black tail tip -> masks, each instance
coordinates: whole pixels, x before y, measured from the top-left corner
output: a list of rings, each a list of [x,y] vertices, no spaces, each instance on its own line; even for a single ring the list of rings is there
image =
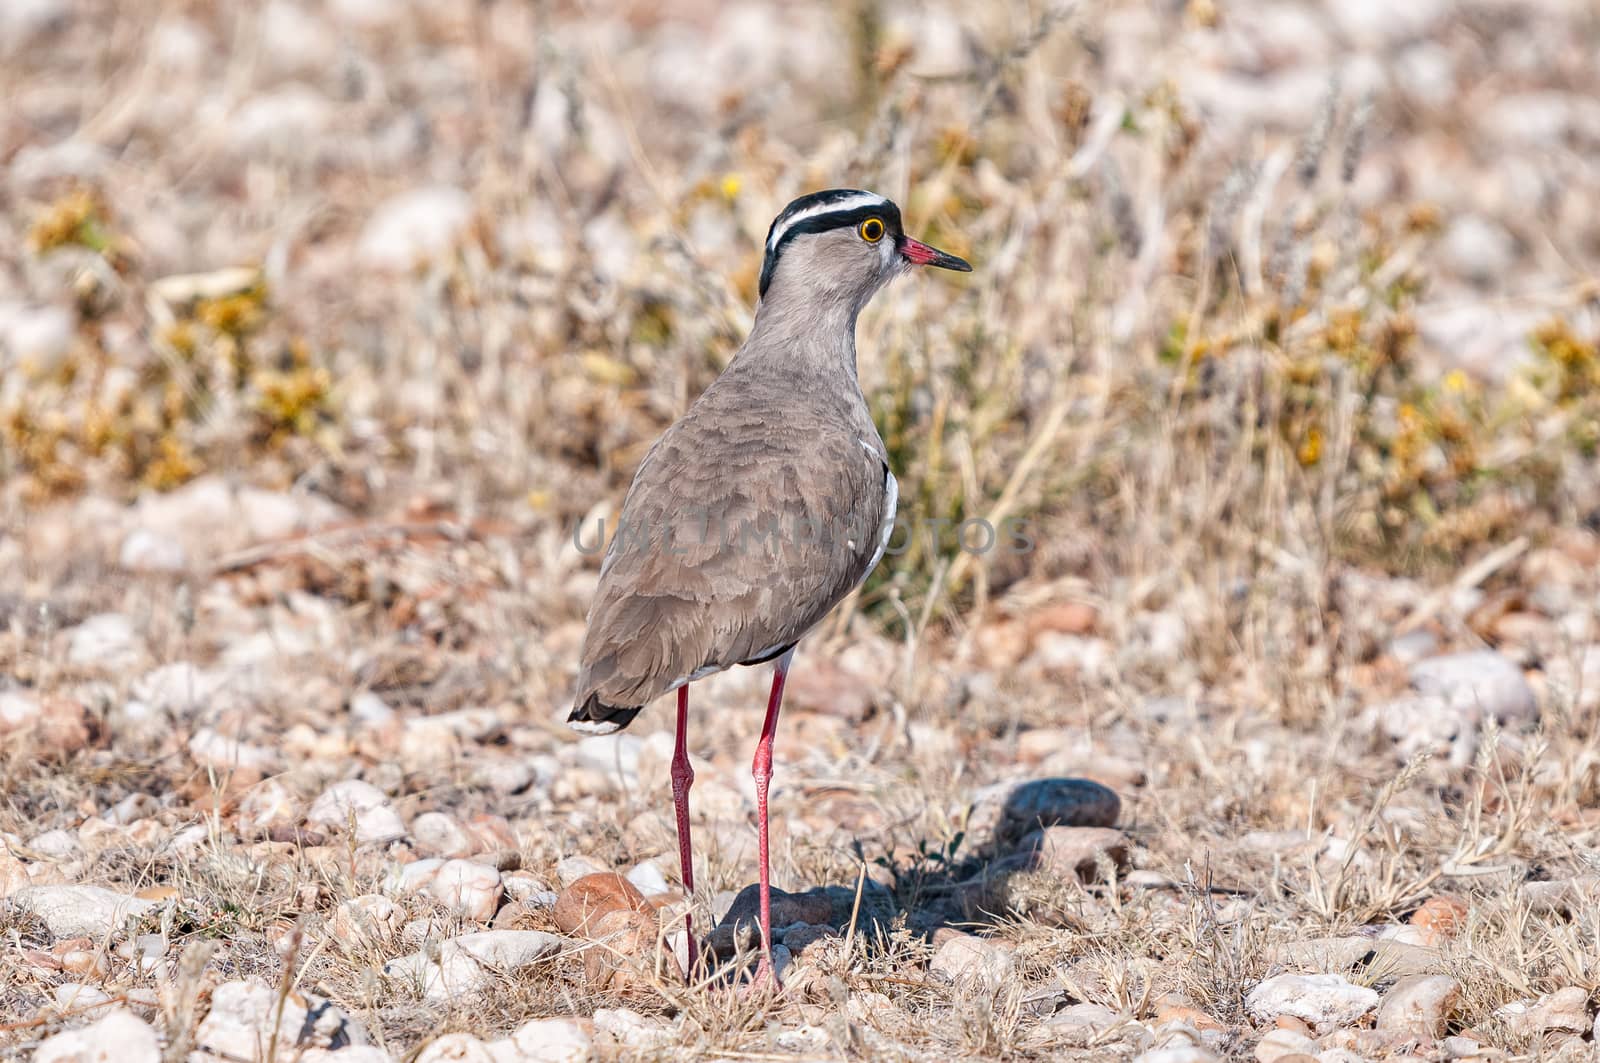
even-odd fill
[[[567,719],[570,728],[587,735],[605,735],[617,732],[628,726],[641,711],[642,707],[617,707],[603,704],[594,696],[573,708]]]

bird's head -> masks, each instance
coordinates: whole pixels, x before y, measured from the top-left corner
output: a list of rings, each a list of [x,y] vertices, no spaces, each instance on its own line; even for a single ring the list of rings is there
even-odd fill
[[[839,302],[858,312],[884,284],[914,266],[930,266],[970,273],[972,267],[965,260],[917,241],[903,233],[900,211],[891,200],[872,192],[849,189],[835,189],[808,194],[791,202],[775,219],[768,233],[759,285],[762,304],[792,297],[800,303]]]

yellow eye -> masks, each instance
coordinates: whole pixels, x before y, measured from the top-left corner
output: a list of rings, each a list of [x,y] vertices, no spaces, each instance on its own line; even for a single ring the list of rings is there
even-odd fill
[[[885,232],[885,225],[879,218],[871,217],[862,222],[858,230],[861,237],[868,242],[874,243],[880,240]]]

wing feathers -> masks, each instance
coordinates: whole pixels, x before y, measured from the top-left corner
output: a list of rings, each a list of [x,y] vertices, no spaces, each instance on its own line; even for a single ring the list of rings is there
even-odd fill
[[[638,708],[695,675],[774,655],[795,643],[863,579],[877,559],[891,502],[881,450],[862,440],[862,427],[818,411],[808,418],[791,394],[775,395],[770,406],[744,401],[738,410],[719,409],[710,392],[651,449],[629,489],[590,615],[579,680],[578,704]]]

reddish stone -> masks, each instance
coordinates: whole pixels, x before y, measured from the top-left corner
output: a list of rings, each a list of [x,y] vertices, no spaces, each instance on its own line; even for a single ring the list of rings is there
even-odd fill
[[[626,878],[613,872],[604,872],[585,876],[571,883],[559,896],[553,910],[553,918],[560,931],[569,936],[585,934],[591,924],[601,916],[614,911],[637,911],[646,907],[644,896]]]

